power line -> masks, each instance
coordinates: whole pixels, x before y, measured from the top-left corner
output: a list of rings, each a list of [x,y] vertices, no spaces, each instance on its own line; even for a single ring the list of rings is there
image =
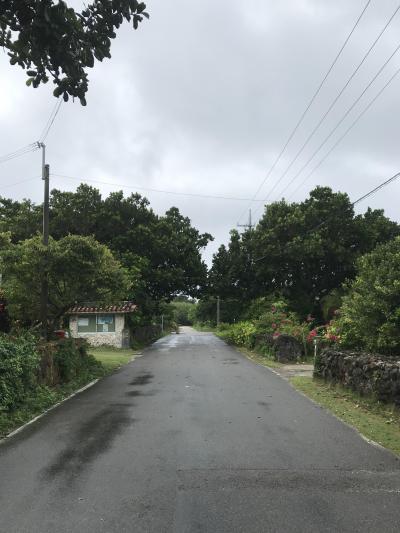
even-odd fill
[[[87,183],[93,183],[112,186],[126,188],[134,190],[141,190],[151,192],[167,194],[181,196],[185,196],[201,198],[212,199],[226,200],[237,201],[249,201],[249,198],[231,197],[227,196],[211,195],[196,193],[185,192],[166,190],[151,188],[147,188],[139,186],[133,185],[135,186],[118,183],[99,181],[101,180],[85,179],[61,174],[51,173],[51,177],[56,177],[63,178],[80,181]],[[263,200],[258,200],[256,201],[260,202]]]
[[[361,93],[347,110],[335,126],[325,138],[323,141],[313,153],[285,187],[280,192],[279,196],[283,194],[297,178],[301,174],[322,148],[337,130],[368,90],[376,80],[390,61],[400,49],[400,45],[399,44],[382,66],[380,68],[367,85]]]
[[[365,194],[350,204],[353,207],[365,199],[371,196],[386,186],[400,177],[400,171],[393,176],[380,184],[376,187]],[[307,234],[319,228],[328,222],[332,219],[332,217],[328,217],[316,226],[306,231],[305,234]]]
[[[400,9],[400,3],[378,35],[363,57],[361,61],[350,76],[338,94],[334,99],[328,108],[328,109],[311,132],[308,137],[284,171],[278,179],[264,200],[265,202],[283,179],[301,154],[312,138],[325,120],[328,115],[342,95],[363,64],[387,29],[394,18]]]
[[[62,99],[59,99],[56,103],[44,128],[40,137],[39,138],[39,143],[43,143],[47,137],[52,126],[58,113],[62,103]]]
[[[34,151],[38,149],[38,147],[37,143],[32,143],[30,144],[25,146],[13,152],[11,152],[0,157],[0,163],[3,163],[18,157],[20,157],[30,152]]]
[[[287,199],[290,200],[303,186],[306,182],[316,171],[324,162],[334,150],[347,135],[372,106],[385,90],[393,81],[397,77],[400,72],[400,68],[395,71],[393,75],[383,87],[376,95],[368,104],[352,123],[339,138],[319,162],[296,188]]]
[[[252,198],[251,202],[253,202],[280,160],[287,147],[299,128],[312,105],[317,97],[338,60],[350,39],[372,0],[368,0],[357,19],[350,32],[347,36],[339,51],[328,69],[326,73],[312,97],[289,136],[280,152],[274,161],[266,176],[260,184]],[[239,221],[247,210],[247,207],[240,216]]]
[[[17,182],[15,182],[3,185],[0,185],[0,190],[13,187],[19,185],[24,184],[31,181],[36,180],[42,176],[36,176],[31,178],[30,178]]]
[[[397,179],[400,177],[400,172],[399,172],[373,189],[359,198],[351,204],[354,206],[371,196]]]
[[[25,146],[17,150],[4,155],[0,157],[0,164],[19,157],[36,150],[40,148],[40,144],[44,142],[47,137],[62,104],[62,100],[60,98],[56,103],[43,130],[38,142],[32,143]]]
[[[371,196],[394,181],[400,177],[400,171],[390,178],[380,184],[376,187],[365,194],[350,204],[353,207],[367,198]],[[312,228],[311,228],[303,233],[303,236],[316,230],[328,222],[332,219],[332,217],[328,217]],[[269,256],[266,255],[254,260],[256,262],[261,261]]]

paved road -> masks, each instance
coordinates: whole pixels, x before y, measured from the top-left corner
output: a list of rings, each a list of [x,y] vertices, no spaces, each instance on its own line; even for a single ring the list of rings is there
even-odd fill
[[[184,334],[169,336],[156,343],[145,355],[61,406],[21,433],[0,445],[0,532],[39,533],[210,532],[214,533],[293,532],[310,533],[335,532],[398,532],[400,528],[400,464],[396,457],[365,442],[352,430],[293,390],[288,383],[267,369],[256,365],[212,335],[186,329]]]

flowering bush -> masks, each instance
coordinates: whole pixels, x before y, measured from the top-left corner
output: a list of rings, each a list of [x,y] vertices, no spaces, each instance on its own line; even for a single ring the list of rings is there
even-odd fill
[[[312,355],[314,351],[314,340],[318,338],[318,345],[324,347],[335,343],[339,341],[339,336],[338,325],[336,321],[320,326],[314,324],[315,320],[310,314],[305,321],[301,322],[295,313],[288,311],[287,304],[283,301],[278,301],[269,305],[267,310],[265,304],[262,313],[257,319],[251,319],[238,322],[234,324],[220,324],[219,331],[220,337],[233,344],[250,348],[257,346],[261,352],[270,353],[271,341],[275,340],[281,335],[289,335],[295,338],[302,344],[305,355]]]

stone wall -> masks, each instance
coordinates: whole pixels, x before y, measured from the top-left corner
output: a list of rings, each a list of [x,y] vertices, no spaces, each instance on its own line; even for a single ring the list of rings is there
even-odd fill
[[[73,338],[81,338],[86,339],[91,346],[99,346],[106,345],[121,348],[123,344],[123,332],[125,325],[125,314],[115,314],[115,332],[94,333],[78,332],[78,315],[70,315],[70,330]]]
[[[339,351],[329,348],[327,348],[318,355],[315,362],[314,375],[328,381],[341,384],[363,395],[372,395],[381,401],[400,405],[400,358],[387,357],[359,352]]]
[[[133,337],[137,342],[142,343],[148,343],[153,341],[157,339],[161,336],[161,325],[148,325],[146,326],[142,326],[138,327],[133,330]]]

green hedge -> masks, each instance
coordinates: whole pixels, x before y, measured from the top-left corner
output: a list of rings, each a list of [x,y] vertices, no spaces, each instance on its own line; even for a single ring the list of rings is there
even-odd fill
[[[15,338],[4,335],[0,335],[0,410],[8,410],[14,408],[23,402],[27,396],[37,384],[37,371],[39,367],[41,357],[37,349],[37,342],[35,338],[28,334]]]
[[[88,354],[86,342],[78,341],[71,339],[63,339],[56,342],[43,343],[29,333],[24,333],[17,336],[0,335],[0,412],[10,412],[18,408],[26,402],[31,402],[33,397],[44,387],[52,388],[74,382],[78,386],[89,381],[95,377],[103,374],[102,365],[92,356]]]

